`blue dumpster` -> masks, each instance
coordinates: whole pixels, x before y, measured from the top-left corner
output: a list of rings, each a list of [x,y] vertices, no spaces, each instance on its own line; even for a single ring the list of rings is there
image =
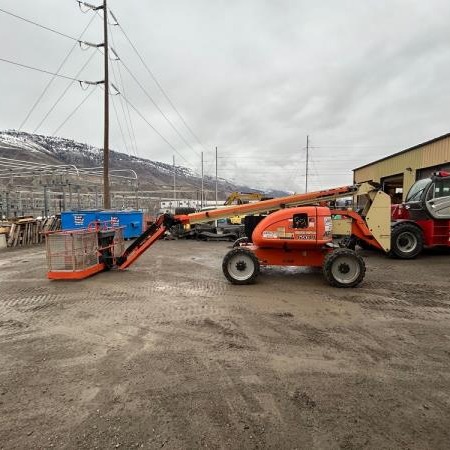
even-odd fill
[[[138,237],[144,230],[144,215],[142,211],[135,210],[125,211],[108,210],[104,210],[97,213],[97,220],[109,222],[113,225],[123,227],[123,238],[128,239]]]
[[[62,230],[69,230],[87,228],[89,225],[91,223],[98,219],[97,215],[101,211],[98,209],[91,209],[89,210],[65,211],[61,212],[61,226]]]

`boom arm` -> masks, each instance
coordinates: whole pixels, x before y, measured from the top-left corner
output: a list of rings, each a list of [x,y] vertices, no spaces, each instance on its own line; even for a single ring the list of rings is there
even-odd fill
[[[163,235],[165,231],[171,227],[175,223],[172,216],[166,214],[159,216],[155,223],[153,224],[136,239],[117,260],[118,269],[125,269],[128,267],[143,253],[155,242]]]
[[[369,183],[364,183],[360,185],[351,185],[319,191],[293,195],[246,204],[229,206],[224,208],[183,215],[175,215],[163,214],[140,236],[131,244],[117,261],[119,269],[124,269],[131,265],[136,259],[164,234],[167,229],[176,224],[198,224],[239,215],[254,214],[297,206],[326,202],[353,195],[365,195],[368,199],[365,211],[365,220],[355,213],[350,211],[343,211],[341,215],[349,221],[350,226],[349,233],[368,242],[375,247],[388,251],[390,239],[390,200],[388,196]]]
[[[300,194],[296,194],[284,197],[277,198],[241,205],[234,205],[224,208],[207,211],[203,211],[186,215],[174,216],[180,223],[187,224],[193,224],[209,222],[209,221],[231,217],[236,215],[255,214],[267,211],[273,211],[285,208],[304,205],[319,202],[325,202],[352,195],[358,191],[358,185],[351,185],[325,190]]]

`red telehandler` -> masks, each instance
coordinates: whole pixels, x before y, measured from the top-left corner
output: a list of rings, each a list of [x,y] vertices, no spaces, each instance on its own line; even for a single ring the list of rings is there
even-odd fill
[[[392,206],[392,233],[391,254],[396,257],[404,259],[413,259],[426,247],[435,247],[439,246],[450,247],[450,172],[439,171],[435,173],[429,178],[419,180],[412,186],[407,195],[404,203]]]
[[[305,266],[322,267],[325,279],[334,287],[355,287],[363,280],[365,273],[364,260],[351,249],[339,247],[333,243],[333,233],[355,237],[360,241],[386,252],[390,250],[390,199],[388,195],[368,183],[361,184],[290,196],[185,215],[162,215],[124,251],[120,229],[96,223],[86,230],[66,231],[47,234],[47,259],[49,268],[48,275],[49,279],[81,279],[110,268],[126,269],[144,252],[173,226],[179,224],[195,224],[240,215],[270,212],[258,224],[252,234],[251,243],[238,244],[225,255],[222,266],[224,274],[229,281],[235,284],[249,284],[255,281],[261,266]],[[351,210],[331,210],[326,204],[338,198],[352,196],[363,196],[367,199],[362,216]]]

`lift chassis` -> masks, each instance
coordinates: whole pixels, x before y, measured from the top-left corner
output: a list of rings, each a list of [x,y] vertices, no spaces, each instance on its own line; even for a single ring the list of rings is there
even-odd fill
[[[351,249],[338,247],[333,241],[333,233],[355,238],[385,252],[390,251],[390,197],[367,182],[360,185],[354,185],[272,199],[241,205],[234,205],[227,208],[182,215],[163,214],[140,236],[124,251],[118,255],[114,248],[108,248],[108,258],[104,259],[105,244],[99,252],[99,256],[105,265],[105,269],[113,267],[124,270],[132,264],[174,225],[201,223],[237,215],[268,213],[254,229],[250,242],[237,242],[232,250],[225,255],[222,266],[225,277],[234,284],[252,284],[260,272],[260,266],[304,266],[321,267],[325,278],[333,287],[355,287],[363,280],[365,273],[365,265],[363,259]],[[330,201],[349,196],[365,196],[366,204],[362,215],[350,210],[332,210],[327,206]],[[64,272],[51,270],[48,273],[49,278],[65,278]],[[69,273],[66,278],[75,278]],[[82,272],[78,278],[84,278]]]

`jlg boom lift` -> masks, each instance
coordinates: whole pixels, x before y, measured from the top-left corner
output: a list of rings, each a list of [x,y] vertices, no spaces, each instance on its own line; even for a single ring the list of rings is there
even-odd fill
[[[367,183],[290,196],[185,215],[175,215],[163,214],[123,252],[119,229],[97,224],[86,230],[51,233],[47,235],[47,257],[49,266],[48,277],[52,279],[81,279],[98,272],[112,268],[123,270],[127,268],[168,230],[175,224],[195,224],[237,215],[271,212],[257,225],[252,234],[252,243],[243,243],[230,250],[223,259],[222,269],[227,279],[234,284],[251,284],[259,274],[260,266],[306,266],[321,267],[327,281],[335,287],[354,287],[364,279],[365,265],[361,257],[352,250],[333,245],[333,233],[352,236],[376,248],[388,252],[390,248],[390,197]],[[351,210],[330,210],[326,203],[346,196],[365,196],[366,204],[362,216]]]

